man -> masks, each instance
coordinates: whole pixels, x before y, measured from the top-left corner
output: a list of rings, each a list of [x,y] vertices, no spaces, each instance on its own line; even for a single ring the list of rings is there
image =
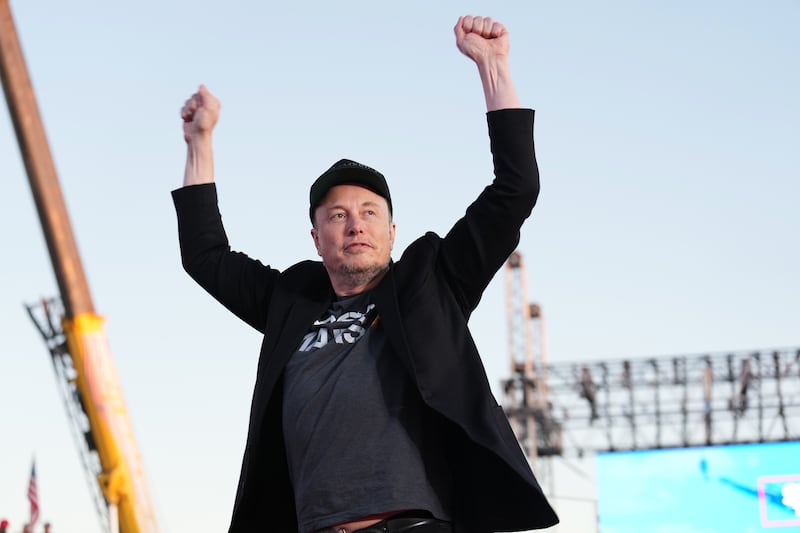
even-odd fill
[[[493,397],[480,359],[466,323],[489,282],[518,243],[520,227],[533,208],[539,188],[533,145],[533,110],[521,109],[508,66],[509,38],[504,26],[485,17],[460,17],[455,28],[457,47],[476,63],[483,84],[496,177],[444,238],[430,232],[410,245],[396,263],[390,258],[395,235],[390,191],[382,173],[354,161],[340,160],[310,186],[311,237],[322,262],[304,261],[280,272],[229,248],[217,206],[211,139],[221,105],[203,85],[181,108],[188,153],[183,187],[174,191],[183,266],[196,281],[235,314],[264,334],[250,416],[250,425],[230,533],[296,532],[450,532],[481,533],[549,527],[558,521],[536,481],[502,411]]]

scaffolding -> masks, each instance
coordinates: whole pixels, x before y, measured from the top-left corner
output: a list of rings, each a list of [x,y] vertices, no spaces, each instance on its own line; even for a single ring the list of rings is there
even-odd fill
[[[550,365],[548,369],[548,386],[552,417],[562,430],[565,441],[564,454],[581,456],[588,453],[800,440],[800,348],[768,349]]]

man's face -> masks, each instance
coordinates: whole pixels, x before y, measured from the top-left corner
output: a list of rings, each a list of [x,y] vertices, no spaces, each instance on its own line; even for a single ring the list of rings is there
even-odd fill
[[[395,235],[395,225],[391,220],[387,202],[384,198],[368,189],[355,185],[340,185],[331,188],[315,211],[314,216],[315,223],[311,233],[317,250],[335,286],[338,279],[356,285],[363,285],[371,280],[385,269],[389,262]]]

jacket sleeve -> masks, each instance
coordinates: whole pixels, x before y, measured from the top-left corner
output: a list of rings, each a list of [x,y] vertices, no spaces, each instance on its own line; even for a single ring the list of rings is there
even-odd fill
[[[468,317],[477,305],[483,292],[495,274],[518,245],[521,226],[531,213],[539,194],[539,175],[535,155],[533,137],[534,111],[530,109],[505,109],[486,113],[494,168],[494,180],[467,209],[465,214],[452,228],[444,238],[438,263],[444,270],[453,292]]]
[[[216,185],[208,184],[186,186],[171,192],[177,215],[179,240],[182,264],[186,272],[202,287],[234,314],[262,333],[265,329],[268,306],[279,272],[242,253],[231,251],[218,208]]]

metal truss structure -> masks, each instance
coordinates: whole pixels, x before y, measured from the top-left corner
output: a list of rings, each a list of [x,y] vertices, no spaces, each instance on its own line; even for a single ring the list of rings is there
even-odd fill
[[[67,412],[70,428],[78,450],[87,479],[91,497],[99,517],[102,530],[108,533],[109,511],[107,503],[97,481],[102,473],[102,467],[83,398],[77,383],[77,371],[73,365],[73,360],[68,350],[65,335],[61,326],[61,321],[64,315],[63,302],[58,298],[51,298],[34,305],[26,305],[26,310],[42,336],[50,353],[58,387]]]
[[[506,296],[511,377],[502,382],[504,395],[503,406],[523,450],[531,461],[557,456],[582,456],[588,453],[800,440],[800,347],[556,364],[548,364],[544,317],[540,306],[528,302],[524,260],[516,250],[505,264]]]
[[[519,252],[515,251],[506,262],[505,269],[507,316],[509,328],[509,349],[512,377],[503,381],[504,397],[504,409],[514,431],[526,455],[533,460],[562,453],[559,428],[553,425],[548,398],[547,350],[544,317],[538,305],[528,303],[524,260]]]
[[[564,452],[582,455],[587,452],[634,450],[800,440],[800,347],[665,357],[551,365],[548,370],[548,382],[550,423],[558,427],[566,440]]]

